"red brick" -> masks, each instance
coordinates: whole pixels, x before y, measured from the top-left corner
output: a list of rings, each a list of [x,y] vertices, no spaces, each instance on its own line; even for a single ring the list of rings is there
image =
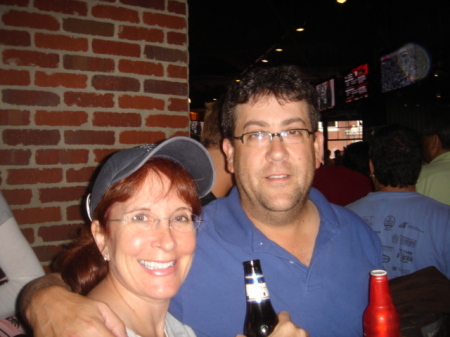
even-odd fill
[[[113,72],[115,68],[114,62],[112,59],[91,57],[84,56],[78,55],[64,55],[63,60],[64,68],[70,70],[77,70],[95,72]]]
[[[28,205],[31,201],[32,195],[32,191],[29,189],[18,189],[8,190],[2,189],[1,193],[2,193],[9,206],[14,205]]]
[[[74,105],[80,107],[98,107],[109,108],[114,107],[114,94],[100,94],[84,92],[65,92],[64,95],[64,103],[69,106],[73,106]]]
[[[140,46],[136,44],[114,41],[109,41],[94,39],[92,43],[92,48],[94,53],[101,54],[106,54],[122,56],[133,57],[140,57]]]
[[[3,5],[7,5],[21,7],[27,7],[29,4],[29,0],[0,0],[0,4]]]
[[[158,142],[166,138],[164,133],[159,131],[158,132],[146,131],[125,131],[120,134],[119,140],[121,144],[147,144]]]
[[[31,150],[13,149],[0,149],[0,165],[29,165],[31,156]]]
[[[60,97],[56,94],[51,92],[42,91],[24,90],[20,90],[6,89],[2,91],[3,95],[3,102],[6,103],[16,105],[42,106],[55,106],[59,105],[60,101]]]
[[[29,32],[21,31],[10,30],[0,29],[0,45],[20,46],[27,47],[31,45],[31,39],[30,34]]]
[[[21,228],[21,231],[24,236],[30,244],[33,244],[35,241],[34,234],[34,230],[31,228]]]
[[[124,113],[102,112],[95,112],[93,118],[93,122],[92,122],[94,126],[109,127],[113,126],[114,127],[140,127],[142,124],[141,115],[137,113]]]
[[[145,46],[144,54],[148,59],[152,59],[160,61],[173,62],[181,62],[186,64],[188,59],[188,55],[187,51],[183,50],[173,49],[154,46],[147,45],[149,46]]]
[[[165,6],[165,1],[163,0],[154,0],[150,1],[146,0],[120,0],[121,3],[132,6],[136,6],[145,8],[161,10],[164,10]]]
[[[106,22],[102,22],[91,20],[83,20],[75,18],[63,18],[63,29],[68,32],[71,32],[81,34],[93,35],[97,36],[114,37],[114,24]]]
[[[123,95],[119,97],[119,107],[126,109],[135,109],[154,110],[152,109],[160,110],[164,109],[165,104],[164,100],[156,99],[152,97],[144,96],[135,96]]]
[[[43,188],[39,189],[39,198],[42,203],[53,202],[57,202],[76,201],[81,199],[85,195],[86,191],[86,186],[75,186],[73,187],[63,187]]]
[[[94,154],[95,156],[94,161],[98,163],[102,162],[106,157],[120,150],[121,149],[94,149]]]
[[[0,69],[0,85],[29,85],[30,83],[30,76],[28,71],[24,70],[8,70]]]
[[[101,18],[105,19],[109,19],[113,21],[124,21],[134,23],[139,23],[139,15],[137,11],[129,9],[122,7],[115,7],[107,5],[97,5],[92,8],[91,12],[93,17]]]
[[[60,140],[60,135],[59,130],[26,130],[28,129],[20,130],[16,129],[12,130],[8,129],[3,131],[3,140],[4,144],[16,146],[14,145],[57,145]]]
[[[7,170],[8,174],[6,182],[11,185],[37,184],[42,183],[57,183],[61,182],[63,177],[63,173],[61,168],[51,168],[45,169],[29,168],[23,169],[13,169]]]
[[[5,110],[0,110],[0,125],[12,125],[16,126],[25,125],[29,125],[30,121],[30,112],[28,111],[17,110],[11,109],[3,109]]]
[[[180,45],[186,45],[187,43],[187,34],[183,33],[172,32],[168,32],[167,35],[167,41],[169,44]]]
[[[88,114],[83,111],[50,111],[36,110],[35,121],[36,125],[61,126],[80,126],[88,122]]]
[[[48,54],[40,52],[24,50],[5,50],[3,53],[3,63],[8,65],[19,66],[27,66],[45,68],[57,68],[59,63],[59,58],[58,54]]]
[[[58,86],[69,88],[87,88],[87,83],[88,75],[82,75],[70,73],[57,73],[47,74],[47,73],[39,71],[35,73],[35,85],[43,87],[60,87]]]
[[[18,223],[22,225],[27,224],[33,224],[50,222],[61,221],[61,212],[59,207],[45,207],[43,208],[33,208],[17,209],[13,209],[13,213]]]
[[[135,61],[123,59],[119,61],[118,68],[121,73],[130,73],[151,76],[155,76],[162,77],[164,74],[164,69],[162,63],[156,63],[141,61]]]
[[[168,11],[176,14],[185,15],[187,11],[186,10],[186,2],[174,1],[169,0],[168,7]]]
[[[43,29],[47,30],[56,31],[60,29],[60,25],[57,19],[50,15],[11,10],[2,16],[2,20],[4,24],[9,26],[24,27],[38,29]]]
[[[100,75],[94,75],[92,78],[92,85],[95,89],[99,90],[112,91],[127,91],[138,92],[140,89],[140,83],[138,79],[127,77],[123,77]]]
[[[164,42],[164,32],[160,29],[150,29],[142,27],[121,26],[119,30],[119,38],[121,39],[137,41],[143,41],[156,43],[160,43]]]
[[[146,126],[155,127],[162,127],[167,128],[165,127],[176,128],[184,128],[188,127],[189,121],[189,117],[185,116],[165,115],[159,114],[161,115],[153,115],[149,116],[146,120]]]
[[[188,77],[188,68],[185,66],[168,65],[167,72],[168,77],[172,78],[176,78],[187,79]]]
[[[78,169],[74,169],[72,168],[67,170],[66,175],[66,181],[69,183],[76,182],[80,182],[84,183],[85,182],[89,182],[91,179],[96,167],[85,167]]]
[[[63,247],[60,245],[47,245],[43,246],[33,247],[33,249],[40,262],[45,262],[52,261],[55,257],[56,256],[63,251]],[[46,272],[52,272],[51,267],[47,266],[44,266],[44,269],[50,269]]]
[[[168,109],[170,111],[183,111],[187,112],[188,110],[188,101],[187,99],[183,99],[171,98],[169,100],[170,103]]]
[[[83,37],[79,38],[71,37],[63,35],[48,34],[40,33],[35,33],[35,41],[36,47],[40,48],[44,48],[60,50],[85,52],[88,51],[88,39]]]
[[[86,16],[88,12],[87,4],[83,1],[71,0],[34,0],[34,6],[38,9],[44,11],[48,11],[66,14],[70,14],[80,16]]]
[[[186,19],[185,17],[156,13],[148,12],[144,12],[143,17],[143,22],[148,25],[154,26],[158,26],[166,28],[175,29],[185,29],[187,26]]]
[[[188,87],[187,83],[183,82],[176,82],[156,80],[151,80],[149,79],[144,81],[144,92],[149,93],[165,94],[170,95],[187,96],[188,92]]]
[[[98,131],[82,130],[77,131],[65,131],[64,136],[66,144],[85,144],[90,145],[94,144],[105,145],[113,145],[115,142],[115,138],[114,131]]]
[[[79,221],[84,220],[83,216],[85,215],[84,209],[82,213],[81,207],[83,206],[77,205],[71,205],[73,206],[68,206],[66,209],[66,217],[68,221]]]
[[[41,226],[38,230],[38,235],[44,242],[59,241],[63,240],[74,239],[78,230],[80,227],[79,223],[75,225],[69,225],[47,226]]]
[[[71,164],[86,164],[88,161],[89,151],[85,149],[41,149],[36,151],[36,164],[41,165]]]

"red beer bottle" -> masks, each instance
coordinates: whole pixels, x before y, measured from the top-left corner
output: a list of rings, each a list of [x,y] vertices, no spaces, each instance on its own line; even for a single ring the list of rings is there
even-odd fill
[[[398,313],[392,301],[388,282],[387,273],[385,270],[371,270],[369,303],[363,315],[363,321],[364,337],[400,337],[400,325]]]

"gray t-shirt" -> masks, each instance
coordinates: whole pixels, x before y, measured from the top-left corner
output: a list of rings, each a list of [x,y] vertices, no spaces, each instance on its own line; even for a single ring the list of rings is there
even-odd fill
[[[167,312],[165,320],[165,327],[166,337],[196,337],[194,332],[189,326],[185,325],[172,316],[169,312],[168,314]],[[127,328],[127,333],[128,337],[141,337],[136,334],[131,330]]]

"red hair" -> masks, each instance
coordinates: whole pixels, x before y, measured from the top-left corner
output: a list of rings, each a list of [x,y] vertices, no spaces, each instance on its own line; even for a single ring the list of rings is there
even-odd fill
[[[165,176],[169,181],[169,187],[166,194],[159,196],[164,197],[174,190],[182,200],[192,207],[193,214],[200,214],[201,210],[201,204],[197,192],[197,187],[193,179],[188,172],[179,165],[174,162],[167,159],[159,158],[151,158],[140,168],[134,173],[113,185],[108,188],[98,205],[94,211],[95,219],[97,218],[106,236],[108,236],[108,229],[107,224],[111,207],[118,202],[124,202],[131,198],[135,192],[144,184],[148,176],[151,174],[153,179],[158,179],[161,181]],[[78,239],[62,255],[58,260],[61,270],[61,275],[63,279],[71,288],[74,292],[85,295],[104,279],[109,271],[108,262],[104,261],[103,257],[96,244],[90,228],[90,224],[82,227]]]

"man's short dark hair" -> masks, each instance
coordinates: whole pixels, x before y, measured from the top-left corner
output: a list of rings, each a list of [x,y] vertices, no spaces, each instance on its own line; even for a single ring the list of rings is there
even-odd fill
[[[370,156],[372,160],[376,179],[384,186],[403,187],[415,185],[420,174],[422,159],[422,148],[420,135],[418,131],[407,126],[398,124],[391,124],[376,131],[371,141]]]
[[[450,150],[450,109],[445,109],[448,111],[441,110],[438,112],[433,113],[427,121],[424,131],[425,136],[437,135],[441,142],[442,148],[446,150]]]
[[[317,131],[320,118],[317,106],[316,92],[310,83],[307,82],[304,74],[298,67],[290,65],[266,67],[255,68],[246,73],[242,79],[238,82],[233,82],[227,89],[222,106],[221,123],[222,133],[224,138],[229,138],[234,136],[235,123],[237,116],[235,116],[235,109],[238,104],[243,104],[268,96],[275,96],[280,103],[287,102],[305,101],[309,109],[309,118],[311,123],[312,131]]]

